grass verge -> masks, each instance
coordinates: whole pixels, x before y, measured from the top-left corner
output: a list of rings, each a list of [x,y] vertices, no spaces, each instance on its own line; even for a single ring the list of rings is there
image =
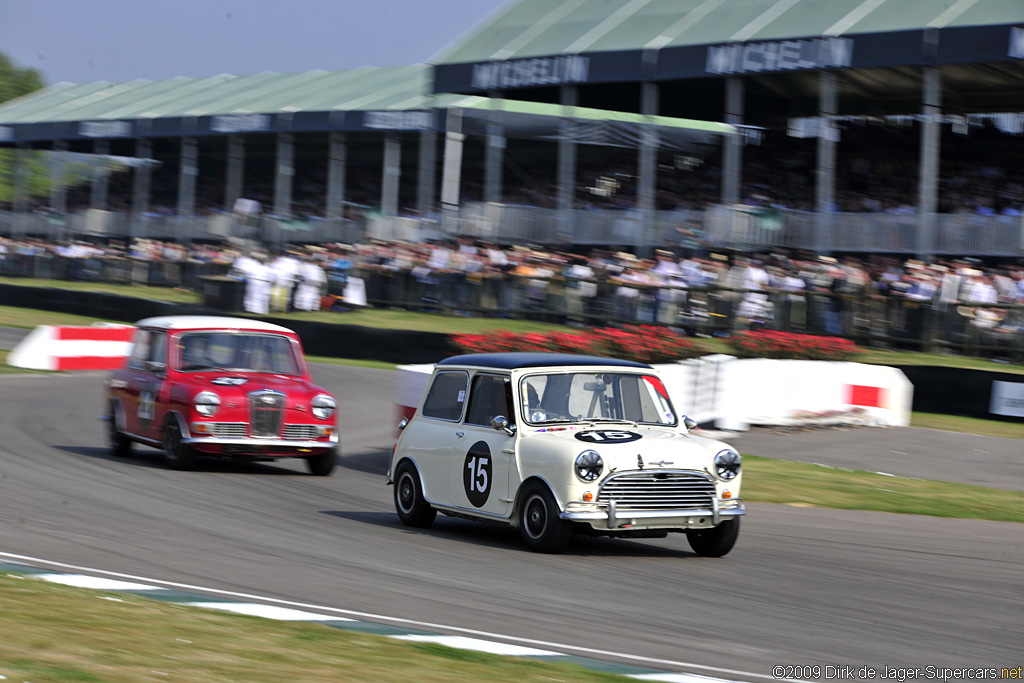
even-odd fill
[[[982,419],[963,416],[915,412],[911,416],[911,426],[915,427],[980,435],[1007,438],[1024,439],[1024,423]]]
[[[120,683],[155,680],[188,681],[192,683],[244,681],[248,683],[371,681],[627,681],[625,677],[599,673],[568,663],[553,663],[453,649],[431,644],[410,644],[379,636],[338,630],[319,624],[274,621],[161,602],[124,593],[113,594],[66,587],[31,579],[0,575],[0,675],[8,680],[41,683],[64,681]]]
[[[1024,522],[1024,492],[892,476],[863,471],[745,455],[742,497],[748,501],[799,505],[824,508],[868,510],[907,514],[1017,522]]]

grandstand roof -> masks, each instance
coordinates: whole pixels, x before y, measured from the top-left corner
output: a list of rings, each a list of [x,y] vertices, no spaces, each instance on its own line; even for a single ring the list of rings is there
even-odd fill
[[[222,75],[206,78],[176,78],[158,81],[138,80],[126,83],[97,82],[86,84],[61,83],[0,105],[0,142],[64,139],[119,138],[315,130],[388,130],[432,128],[431,98],[427,84],[430,67],[423,65],[390,68],[366,67],[343,71],[314,71],[298,74],[265,73],[245,76]]]
[[[1019,0],[948,0],[944,2],[896,0],[520,0],[505,7],[435,59],[434,92],[474,92],[569,84],[700,78],[712,76],[804,72],[830,68],[877,68],[984,63],[1009,67],[1008,82],[1021,82],[1024,54],[1024,3]]]

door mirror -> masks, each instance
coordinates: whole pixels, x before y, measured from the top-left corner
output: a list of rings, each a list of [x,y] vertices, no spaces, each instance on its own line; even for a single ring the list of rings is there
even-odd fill
[[[516,431],[516,427],[514,424],[510,424],[507,418],[501,415],[497,415],[492,418],[491,423],[492,428],[498,431],[505,431],[510,436],[514,435]]]
[[[144,361],[144,367],[147,371],[157,375],[163,375],[166,369],[166,364],[162,362],[156,361]]]
[[[683,416],[683,423],[687,430],[691,430],[697,427],[698,423],[688,416]]]

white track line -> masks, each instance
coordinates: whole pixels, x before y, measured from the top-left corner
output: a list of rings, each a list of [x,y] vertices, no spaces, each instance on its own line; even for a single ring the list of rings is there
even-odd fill
[[[253,599],[268,603],[364,618],[371,621],[397,623],[424,629],[443,630],[540,646],[572,652],[620,659],[659,667],[688,668],[752,678],[776,681],[789,679],[777,679],[770,675],[680,661],[647,657],[607,650],[556,643],[428,622],[286,600],[238,592],[148,578],[4,552],[0,552],[0,557],[23,562],[40,564],[72,570],[89,572],[127,580],[142,581],[188,591],[196,591],[247,599]]]

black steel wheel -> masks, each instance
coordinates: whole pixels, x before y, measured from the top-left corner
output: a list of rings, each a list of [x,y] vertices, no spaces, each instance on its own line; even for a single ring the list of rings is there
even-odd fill
[[[559,553],[567,547],[574,531],[573,524],[560,518],[560,510],[553,495],[546,486],[537,481],[527,486],[521,497],[522,503],[519,510],[519,522],[520,532],[524,542],[532,551],[544,553]]]
[[[736,517],[722,522],[718,525],[710,529],[692,530],[687,531],[687,539],[694,552],[703,557],[722,557],[732,550],[737,540],[740,527],[740,519]]]
[[[132,441],[121,431],[118,423],[116,405],[114,401],[110,401],[107,419],[107,439],[109,448],[111,455],[118,457],[125,457],[131,454],[132,446]]]
[[[415,466],[408,461],[403,461],[396,469],[394,499],[397,513],[403,523],[408,526],[420,528],[428,527],[435,521],[437,510],[431,507],[424,497],[418,473]]]
[[[184,443],[180,428],[175,420],[171,419],[164,431],[163,440],[163,447],[165,459],[169,468],[177,470],[191,470],[195,468],[197,457],[196,451],[190,446]]]
[[[335,468],[337,457],[336,449],[330,447],[315,455],[306,458],[307,467],[312,475],[319,476],[329,476]]]

